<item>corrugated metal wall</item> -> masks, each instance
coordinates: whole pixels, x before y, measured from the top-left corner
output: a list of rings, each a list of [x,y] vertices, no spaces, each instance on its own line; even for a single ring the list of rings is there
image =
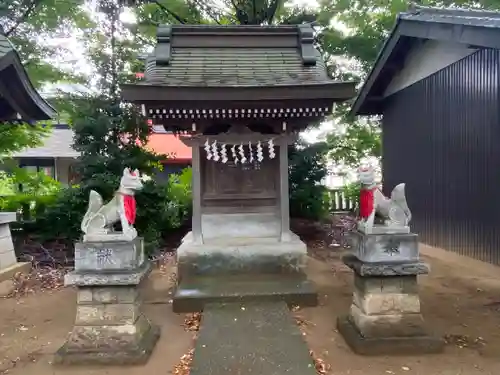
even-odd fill
[[[500,193],[500,117],[499,84],[500,50],[482,50],[387,98],[383,122],[383,153],[384,187],[391,188],[399,182],[406,182],[406,192],[409,205],[414,215],[413,228],[423,242],[492,263],[500,264],[500,227],[499,223]]]

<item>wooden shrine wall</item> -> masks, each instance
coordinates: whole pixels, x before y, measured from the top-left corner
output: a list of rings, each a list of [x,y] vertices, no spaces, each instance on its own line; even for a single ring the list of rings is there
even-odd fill
[[[279,204],[279,162],[278,155],[273,160],[266,157],[259,163],[255,158],[253,162],[235,163],[230,159],[226,164],[219,161],[207,160],[202,150],[200,163],[201,171],[201,179],[202,211],[206,213],[265,212],[277,211]]]

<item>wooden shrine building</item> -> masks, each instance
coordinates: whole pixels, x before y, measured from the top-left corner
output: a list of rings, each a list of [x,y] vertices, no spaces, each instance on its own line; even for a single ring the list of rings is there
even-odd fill
[[[0,121],[3,122],[16,120],[29,121],[47,120],[55,117],[55,111],[50,104],[45,101],[34,88],[22,64],[18,54],[8,39],[0,32]]]
[[[193,215],[192,230],[178,250],[179,276],[244,272],[274,272],[279,268],[299,268],[305,254],[305,246],[289,229],[288,145],[294,142],[297,132],[330,114],[334,103],[352,98],[355,93],[355,82],[336,82],[329,78],[325,64],[320,54],[314,47],[313,28],[306,24],[297,26],[245,26],[179,25],[158,27],[156,51],[146,60],[144,82],[122,86],[124,100],[140,105],[145,115],[168,130],[181,133],[182,140],[192,147],[193,185]],[[296,260],[293,266],[280,264],[278,257]],[[294,243],[294,251],[285,245]],[[262,256],[268,260],[255,260]]]

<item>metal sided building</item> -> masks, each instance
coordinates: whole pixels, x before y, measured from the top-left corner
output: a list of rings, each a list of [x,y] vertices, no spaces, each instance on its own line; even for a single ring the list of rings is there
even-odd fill
[[[399,182],[405,182],[408,201],[414,216],[412,227],[424,243],[500,265],[500,145],[500,13],[457,9],[439,9],[415,7],[399,15],[392,31],[383,47],[352,108],[353,115],[382,115],[382,132],[383,154],[382,161],[384,186],[389,189]]]

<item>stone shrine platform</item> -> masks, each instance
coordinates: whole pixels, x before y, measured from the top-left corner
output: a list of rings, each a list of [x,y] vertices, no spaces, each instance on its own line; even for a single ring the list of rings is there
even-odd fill
[[[305,275],[300,276],[266,275],[235,275],[222,277],[200,277],[186,280],[179,284],[173,299],[173,310],[178,313],[189,312],[198,312],[205,311],[205,306],[210,303],[235,302],[250,302],[261,301],[266,302],[275,301],[283,301],[290,306],[294,305],[307,306],[316,306],[318,302],[318,297],[313,283],[307,279]]]
[[[296,234],[289,232],[286,241],[282,241],[280,217],[275,213],[235,213],[231,214],[202,214],[202,223],[203,243],[196,243],[192,233],[188,233],[177,250],[178,286],[174,298],[173,307],[175,312],[188,312],[203,311],[205,304],[217,302],[252,301],[285,301],[288,305],[317,306],[317,296],[312,283],[308,281],[304,273],[307,261],[307,247]]]
[[[203,243],[196,243],[191,232],[186,235],[177,250],[178,270],[178,276],[180,281],[186,278],[205,276],[214,276],[244,274],[301,274],[305,267],[307,259],[307,248],[297,235],[290,232],[288,241],[281,241],[281,226],[279,217],[274,213],[244,214],[211,214],[202,216],[202,225]]]

